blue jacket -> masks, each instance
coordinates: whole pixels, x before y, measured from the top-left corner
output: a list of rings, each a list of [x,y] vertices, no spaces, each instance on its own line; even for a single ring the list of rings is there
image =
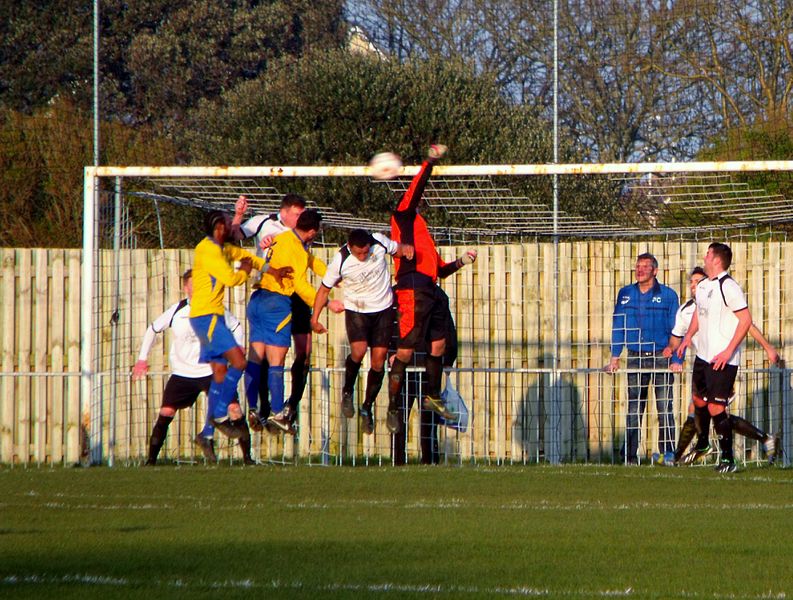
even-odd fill
[[[621,354],[624,346],[633,351],[650,351],[659,352],[667,346],[675,323],[676,312],[679,306],[678,294],[667,286],[660,284],[656,281],[652,289],[642,295],[637,282],[624,287],[618,293],[613,314],[611,356],[616,357]]]

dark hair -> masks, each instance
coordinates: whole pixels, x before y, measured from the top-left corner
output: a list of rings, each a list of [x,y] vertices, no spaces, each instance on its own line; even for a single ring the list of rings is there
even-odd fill
[[[637,262],[641,260],[650,260],[654,269],[658,269],[658,262],[654,255],[650,253],[641,253],[637,258]]]
[[[348,236],[348,245],[362,248],[368,245],[371,245],[373,241],[371,234],[367,231],[363,229],[353,229]]]
[[[302,231],[319,230],[321,225],[322,216],[318,210],[314,209],[308,209],[301,213],[297,220],[296,227]]]
[[[192,278],[192,269],[188,269],[183,273],[182,278],[182,285],[186,285],[188,281]]]
[[[213,210],[206,215],[204,223],[205,227],[205,233],[210,237],[214,237],[214,230],[218,222],[222,222],[226,223],[228,221],[226,215],[223,211],[217,210]]]
[[[306,200],[302,196],[292,193],[287,193],[282,199],[281,204],[281,208],[287,208],[291,207],[296,206],[302,209],[306,208]]]
[[[695,266],[697,267],[694,267],[689,275],[689,278],[695,275],[701,275],[705,277],[707,277],[707,275],[703,268],[699,266]]]
[[[732,252],[730,247],[726,244],[718,242],[714,242],[709,245],[709,249],[712,250],[713,254],[719,258],[722,264],[723,269],[726,270],[730,267],[732,259]]]

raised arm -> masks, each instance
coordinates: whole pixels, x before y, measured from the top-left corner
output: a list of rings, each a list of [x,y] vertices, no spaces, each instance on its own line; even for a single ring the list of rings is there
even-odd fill
[[[764,336],[757,326],[753,322],[749,330],[749,334],[761,345],[764,350],[771,365],[777,364],[779,360],[779,355],[776,349]]]

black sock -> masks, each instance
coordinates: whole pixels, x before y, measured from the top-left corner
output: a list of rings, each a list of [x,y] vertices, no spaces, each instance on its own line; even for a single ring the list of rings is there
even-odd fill
[[[695,448],[699,450],[704,449],[709,445],[709,434],[711,418],[706,406],[700,407],[695,406],[695,421],[698,437],[698,438]]]
[[[271,411],[269,397],[269,384],[267,375],[269,368],[269,364],[266,358],[263,358],[261,364],[261,370],[262,376],[260,377],[259,390],[259,414],[264,420],[268,417]]]
[[[370,407],[374,404],[376,398],[381,388],[385,373],[384,370],[377,371],[373,369],[370,369],[367,376],[367,381],[364,404],[365,406]]]
[[[696,423],[693,415],[689,415],[682,426],[675,453],[675,460],[678,461],[690,444],[696,432]]]
[[[309,366],[306,359],[299,359],[294,362],[290,368],[291,378],[291,392],[288,403],[295,413],[302,398],[307,382],[309,371]]]
[[[762,442],[768,437],[765,433],[748,421],[736,415],[731,414],[729,417],[731,428],[734,432],[749,438]]]
[[[389,372],[389,381],[388,385],[389,401],[388,411],[397,410],[399,398],[402,392],[407,364],[398,358],[395,358]]]
[[[719,436],[719,442],[721,453],[721,457],[722,461],[734,461],[732,439],[732,428],[729,417],[725,411],[713,416],[714,429]]]
[[[426,394],[434,398],[438,398],[440,395],[441,382],[443,370],[443,357],[428,354],[426,358]]]
[[[349,354],[345,361],[345,374],[343,388],[343,392],[352,395],[354,388],[359,372],[361,366],[361,362],[355,362]]]
[[[174,417],[159,415],[158,418],[153,427],[149,442],[149,452],[148,459],[151,463],[156,462],[157,458],[166,438],[169,426]]]

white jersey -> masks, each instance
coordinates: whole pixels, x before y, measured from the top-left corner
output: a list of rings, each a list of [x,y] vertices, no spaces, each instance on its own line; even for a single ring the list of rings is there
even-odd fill
[[[332,288],[340,282],[344,281],[344,305],[346,310],[362,313],[370,313],[379,312],[392,306],[393,298],[390,269],[385,254],[395,255],[398,248],[398,243],[381,234],[375,232],[368,256],[364,261],[358,260],[351,252],[347,245],[343,246],[334,256],[322,281],[323,286]]]
[[[678,308],[675,319],[675,323],[671,333],[674,337],[683,338],[688,330],[696,308],[695,299],[692,298]],[[696,349],[699,333],[696,333],[692,339],[692,343]]]
[[[710,363],[715,356],[726,349],[733,337],[739,322],[735,313],[748,308],[744,294],[740,286],[725,271],[713,279],[706,278],[699,283],[696,289],[696,300],[698,319],[697,357]],[[740,364],[741,344],[729,360],[728,364],[736,366]]]
[[[138,360],[146,360],[157,334],[170,327],[173,335],[172,341],[169,351],[169,363],[172,374],[190,378],[198,378],[213,374],[211,367],[208,363],[199,363],[200,343],[189,321],[190,304],[185,299],[172,305],[149,325],[144,335],[139,354]],[[225,321],[227,326],[240,346],[244,346],[243,331],[239,321],[230,312],[225,311]]]
[[[255,215],[241,225],[241,229],[246,239],[254,237],[255,252],[257,256],[264,258],[264,252],[260,245],[263,239],[269,237],[273,237],[289,229],[280,219],[279,215],[276,213],[268,215]]]

